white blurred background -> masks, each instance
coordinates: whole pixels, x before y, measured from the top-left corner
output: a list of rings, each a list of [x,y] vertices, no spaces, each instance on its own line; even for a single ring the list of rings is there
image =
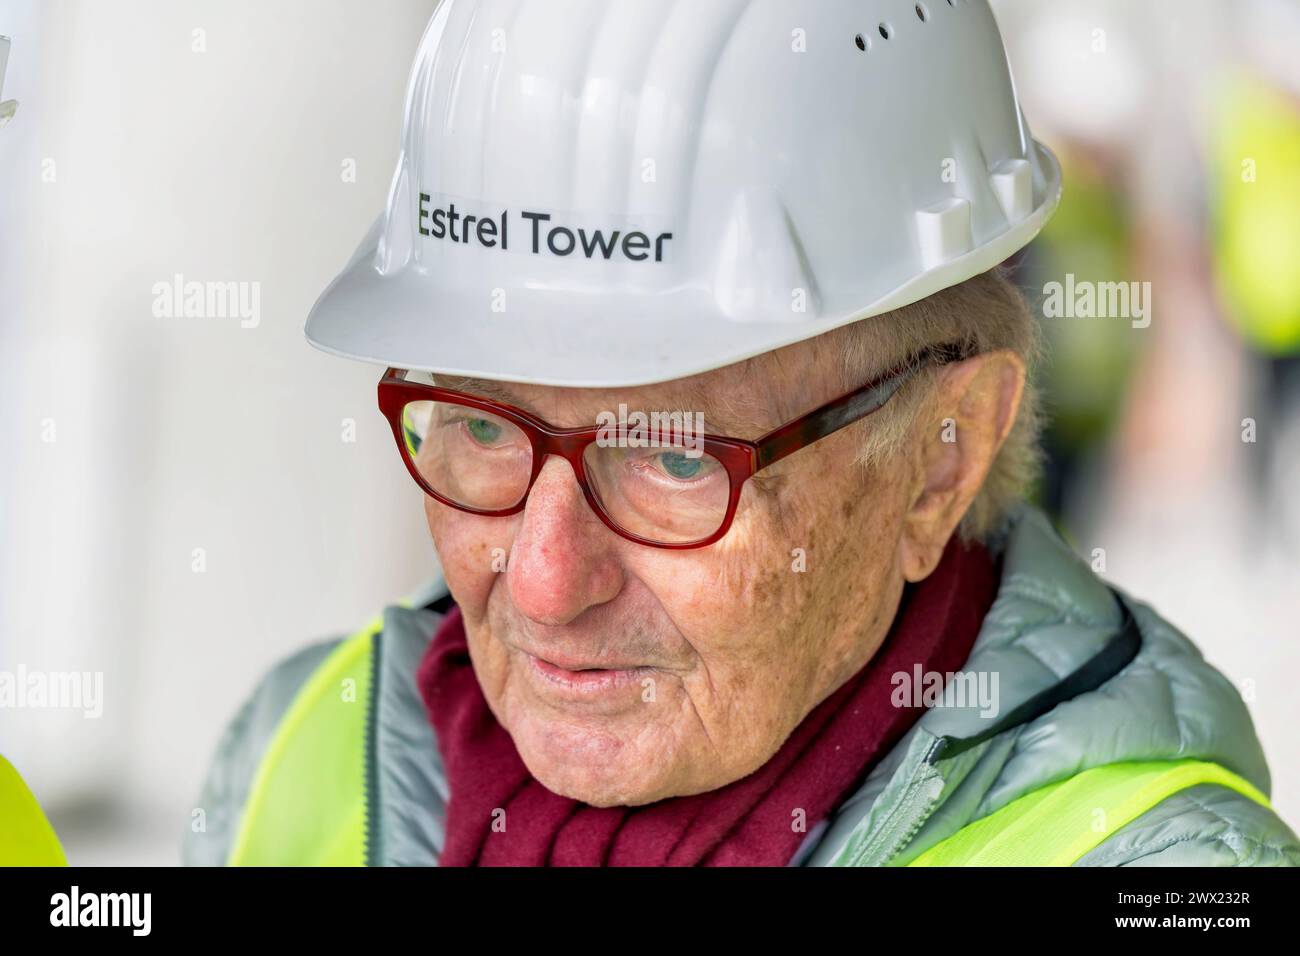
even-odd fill
[[[0,456],[0,667],[105,672],[103,717],[49,709],[0,711],[0,747],[48,809],[72,863],[173,863],[217,735],[254,682],[274,661],[311,640],[349,630],[426,578],[435,566],[416,488],[400,464],[373,395],[381,370],[324,356],[305,344],[302,327],[311,304],[352,252],[383,204],[396,160],[406,73],[435,0],[354,0],[0,2],[0,32],[14,41],[4,96],[20,100],[16,117],[0,134]],[[239,318],[154,318],[152,287],[179,274],[188,280],[260,282],[261,324],[244,329]],[[355,160],[355,183],[343,180],[347,160]],[[344,442],[347,418],[355,421],[355,442]],[[196,574],[194,549],[202,549],[206,570]]]
[[[434,571],[419,500],[373,402],[379,369],[320,355],[303,341],[304,316],[381,209],[396,158],[406,71],[435,0],[120,0],[0,0],[0,33],[14,40],[3,96],[22,104],[0,139],[0,670],[104,671],[103,717],[49,709],[0,710],[0,747],[45,805],[73,863],[173,864],[217,736],[255,681],[276,660],[309,641],[351,629]],[[1298,105],[1296,4],[1277,2],[1004,0],[995,3],[1031,125],[1065,160],[1068,204],[1023,265],[1027,286],[1095,261],[1106,279],[1153,281],[1158,303],[1151,328],[1052,327],[1053,362],[1043,375],[1061,424],[1050,438],[1054,464],[1041,496],[1082,555],[1105,549],[1107,578],[1144,598],[1189,634],[1247,696],[1274,772],[1274,804],[1294,828],[1300,822],[1300,698],[1290,686],[1300,664],[1296,622],[1300,617],[1300,391],[1293,352],[1261,350],[1242,335],[1214,279],[1219,86],[1245,68]],[[238,318],[155,318],[153,286],[181,274],[186,280],[260,282],[260,324],[245,329]],[[1259,420],[1258,443],[1239,440],[1244,417]]]

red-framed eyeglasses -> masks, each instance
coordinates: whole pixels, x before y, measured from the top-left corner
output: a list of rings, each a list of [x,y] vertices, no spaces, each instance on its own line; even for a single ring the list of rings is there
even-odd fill
[[[503,517],[520,513],[549,455],[568,460],[588,505],[612,531],[626,539],[652,547],[675,549],[702,548],[723,538],[732,524],[744,484],[762,469],[880,410],[923,366],[957,361],[965,355],[954,347],[927,349],[913,360],[755,440],[716,436],[692,428],[691,415],[662,413],[608,419],[594,427],[559,428],[509,404],[409,379],[407,369],[388,368],[378,385],[379,408],[389,422],[408,471],[426,494],[449,507],[480,516]]]

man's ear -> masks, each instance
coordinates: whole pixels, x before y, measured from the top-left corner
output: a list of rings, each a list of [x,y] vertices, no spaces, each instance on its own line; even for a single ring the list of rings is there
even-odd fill
[[[900,540],[903,578],[914,583],[927,577],[937,565],[947,543],[976,496],[1015,421],[1026,380],[1026,365],[1018,354],[1007,350],[981,354],[940,368],[935,387],[919,415],[911,437],[912,482]]]

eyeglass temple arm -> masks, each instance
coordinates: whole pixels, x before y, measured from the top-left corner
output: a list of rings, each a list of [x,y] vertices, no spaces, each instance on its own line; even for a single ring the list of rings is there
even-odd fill
[[[766,435],[757,442],[758,450],[756,470],[765,468],[794,452],[821,439],[880,409],[917,370],[913,368],[893,376],[874,386],[836,400]]]
[[[925,350],[915,361],[854,392],[834,400],[798,419],[781,427],[757,440],[757,472],[792,453],[841,429],[879,410],[915,375],[928,364],[945,364],[967,357],[965,351],[955,346],[944,346]]]

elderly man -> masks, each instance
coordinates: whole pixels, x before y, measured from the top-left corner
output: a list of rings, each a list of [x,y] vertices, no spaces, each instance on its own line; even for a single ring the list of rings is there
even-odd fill
[[[308,339],[330,352],[385,364],[378,395],[404,465],[420,488],[444,578],[348,638],[311,646],[273,669],[227,729],[198,804],[206,814],[185,845],[191,863],[633,865],[1298,864],[1300,842],[1268,806],[1269,773],[1242,699],[1189,642],[1148,608],[1101,582],[1020,497],[1036,465],[1035,320],[999,265],[1038,233],[1060,196],[1059,165],[1025,128],[993,16],[983,0],[524,4],[445,0],[423,38],[409,90],[402,153],[386,213],[308,319]]]

